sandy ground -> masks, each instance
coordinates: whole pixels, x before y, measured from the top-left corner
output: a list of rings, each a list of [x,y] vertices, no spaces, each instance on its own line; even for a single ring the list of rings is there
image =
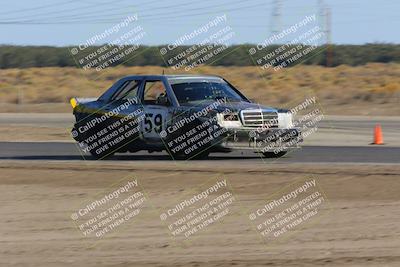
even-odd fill
[[[1,161],[0,167],[0,266],[7,266],[310,266],[400,266],[400,215],[399,211],[400,197],[400,167],[392,165],[360,165],[270,164],[248,169],[237,164],[230,166],[220,166],[219,162],[190,164],[142,162],[90,162],[82,163],[60,162],[35,162]],[[314,177],[330,204],[322,208],[323,213],[316,215],[291,234],[289,238],[279,237],[276,242],[264,243],[249,221],[246,209],[264,201],[291,182]],[[227,179],[237,200],[232,207],[235,212],[202,231],[187,244],[182,244],[170,237],[166,225],[159,219],[160,211],[182,199],[183,195],[195,192],[208,178],[222,175]],[[132,222],[96,243],[86,238],[77,230],[70,217],[77,208],[94,199],[98,194],[117,187],[114,183],[124,177],[136,177],[146,192],[149,203]]]

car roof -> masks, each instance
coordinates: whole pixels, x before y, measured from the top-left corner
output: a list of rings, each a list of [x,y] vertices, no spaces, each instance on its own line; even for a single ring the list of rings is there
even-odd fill
[[[136,78],[143,78],[158,79],[162,79],[166,78],[169,79],[173,79],[186,78],[184,79],[192,78],[196,79],[197,78],[213,78],[222,79],[222,77],[215,75],[204,75],[186,74],[181,74],[179,75],[132,75],[124,77],[125,78],[135,79]]]

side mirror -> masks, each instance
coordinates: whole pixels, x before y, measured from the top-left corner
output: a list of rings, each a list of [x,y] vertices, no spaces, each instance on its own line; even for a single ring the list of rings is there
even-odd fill
[[[169,105],[169,101],[167,96],[165,95],[161,95],[157,97],[157,104],[167,106]]]

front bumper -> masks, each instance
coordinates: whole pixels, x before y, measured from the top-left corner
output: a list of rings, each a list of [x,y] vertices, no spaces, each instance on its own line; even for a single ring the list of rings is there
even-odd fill
[[[280,128],[269,129],[262,131],[257,131],[257,129],[245,128],[247,129],[229,129],[227,132],[227,137],[218,145],[222,148],[227,149],[247,149],[254,150],[261,153],[266,152],[287,151],[294,148],[298,148],[300,143],[303,141],[302,135],[300,129],[296,128],[286,129],[278,129]]]

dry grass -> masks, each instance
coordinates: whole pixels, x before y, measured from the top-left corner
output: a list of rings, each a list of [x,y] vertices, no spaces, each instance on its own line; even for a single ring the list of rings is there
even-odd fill
[[[360,114],[367,115],[371,112],[365,110],[373,107],[380,114],[379,110],[385,110],[385,114],[390,115],[399,114],[400,76],[400,64],[367,64],[369,65],[355,67],[341,66],[334,68],[326,68],[319,66],[299,66],[278,71],[263,71],[256,67],[212,67],[206,66],[195,69],[192,73],[211,74],[223,76],[240,89],[244,94],[260,103],[276,106],[290,107],[310,95],[316,95],[329,112],[339,114],[344,111],[353,114]],[[93,70],[85,71],[75,68],[44,68],[12,69],[0,70],[0,103],[17,103],[21,102],[25,104],[44,103],[66,103],[72,96],[87,97],[97,97],[122,76],[137,74],[159,74],[163,73],[163,68],[155,66],[145,67],[117,67],[98,72]],[[167,74],[178,74],[170,69],[165,69]]]

